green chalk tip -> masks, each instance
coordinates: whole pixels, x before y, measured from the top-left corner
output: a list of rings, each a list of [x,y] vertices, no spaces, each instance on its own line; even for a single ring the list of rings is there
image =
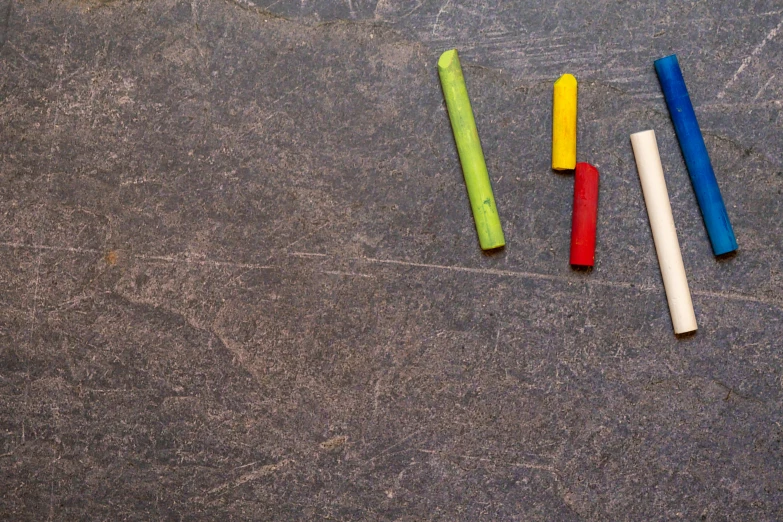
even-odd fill
[[[458,60],[457,49],[452,49],[442,53],[438,61],[438,69],[446,69],[450,67],[456,57]]]
[[[457,51],[453,49],[443,53],[438,60],[439,75],[460,160],[481,249],[488,250],[505,246],[505,241],[489,178],[483,153],[467,91]]]

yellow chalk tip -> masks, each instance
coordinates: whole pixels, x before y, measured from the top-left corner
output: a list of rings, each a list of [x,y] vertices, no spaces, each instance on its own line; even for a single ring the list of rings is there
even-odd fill
[[[451,66],[455,59],[458,59],[457,49],[454,49],[443,52],[438,61],[438,69],[447,69]]]
[[[576,86],[577,82],[576,78],[571,74],[566,73],[562,75],[554,84],[556,86]]]

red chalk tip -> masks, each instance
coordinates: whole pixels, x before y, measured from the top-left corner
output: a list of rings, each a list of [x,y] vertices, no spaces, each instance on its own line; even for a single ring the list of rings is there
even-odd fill
[[[575,168],[573,213],[571,241],[570,260],[570,265],[589,267],[594,266],[596,238],[599,172],[595,167],[588,163],[577,163]]]

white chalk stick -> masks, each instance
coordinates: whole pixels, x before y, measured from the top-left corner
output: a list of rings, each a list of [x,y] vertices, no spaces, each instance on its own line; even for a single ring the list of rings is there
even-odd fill
[[[698,329],[678,240],[654,130],[648,130],[630,135],[649,218],[675,334],[689,333]]]

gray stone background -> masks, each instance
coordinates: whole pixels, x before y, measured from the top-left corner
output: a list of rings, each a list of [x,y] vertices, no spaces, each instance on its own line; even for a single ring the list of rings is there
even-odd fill
[[[499,0],[343,1],[2,1],[0,5],[0,517],[5,520],[783,520],[783,429],[781,203],[783,184],[783,3],[777,1],[681,1],[503,2]],[[741,248],[736,258],[714,259],[652,65],[654,58],[678,53]],[[435,68],[440,51],[459,48],[508,245],[490,256],[480,252]],[[649,128],[656,130],[700,330],[693,337],[674,337],[628,135]],[[572,177],[550,171],[551,84],[564,71],[580,79],[578,157],[601,170],[597,264],[591,273],[568,267]]]

